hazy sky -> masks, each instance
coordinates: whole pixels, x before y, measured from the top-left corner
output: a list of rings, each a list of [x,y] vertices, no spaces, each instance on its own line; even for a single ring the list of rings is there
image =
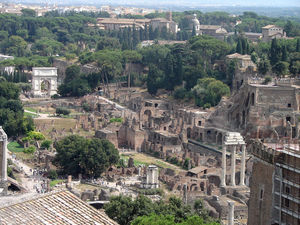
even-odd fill
[[[128,5],[130,4],[135,5],[171,5],[179,5],[187,7],[192,6],[190,7],[211,6],[255,6],[282,7],[286,7],[295,6],[300,7],[300,0],[63,0],[65,1],[57,0],[0,0],[0,2],[8,2],[12,1],[17,2],[47,3],[70,4],[83,4],[81,5],[87,4],[92,5],[90,4],[97,5],[109,4]]]

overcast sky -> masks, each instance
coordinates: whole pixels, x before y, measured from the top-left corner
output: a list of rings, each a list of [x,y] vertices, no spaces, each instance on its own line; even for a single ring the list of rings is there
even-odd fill
[[[300,7],[300,0],[63,0],[65,1],[57,0],[0,0],[0,2],[12,2],[43,3],[43,4],[47,3],[69,4],[83,4],[81,5],[87,4],[92,5],[90,4],[97,5],[110,4],[117,5],[115,4],[122,5],[130,5],[128,4],[137,5],[148,5],[146,6],[153,5],[174,5],[178,6],[179,5],[187,7],[191,7],[212,6],[253,6],[284,7],[288,7],[295,6]]]

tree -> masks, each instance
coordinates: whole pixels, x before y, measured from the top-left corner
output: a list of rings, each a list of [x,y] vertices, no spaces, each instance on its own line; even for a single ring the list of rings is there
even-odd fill
[[[270,51],[270,61],[271,65],[275,65],[280,60],[281,52],[280,46],[279,46],[276,38],[272,39],[272,41]]]
[[[56,170],[50,170],[48,174],[48,178],[52,180],[53,180],[57,179],[58,175]]]
[[[56,148],[57,153],[55,157],[54,162],[65,174],[70,174],[76,176],[80,173],[87,177],[99,177],[110,165],[118,163],[119,159],[119,155],[118,151],[114,146],[114,145],[107,140],[104,140],[96,138],[89,139],[76,135],[73,135],[66,137],[56,143],[54,147]]]
[[[28,17],[35,17],[36,16],[36,12],[34,10],[25,8],[21,10],[23,16]]]
[[[197,216],[191,216],[187,218],[183,221],[179,223],[177,222],[176,221],[175,217],[171,215],[160,215],[152,214],[149,216],[144,216],[138,217],[130,224],[135,225],[217,225],[220,223],[214,222],[205,222],[201,217]]]
[[[163,76],[162,71],[158,69],[156,65],[151,64],[149,68],[149,71],[147,79],[147,88],[148,92],[152,95],[155,95],[160,87],[163,80],[164,80]]]
[[[105,37],[101,37],[97,44],[97,50],[110,49],[120,49],[121,47],[119,40],[115,38]]]
[[[269,60],[265,57],[263,57],[259,60],[258,65],[258,69],[259,73],[260,73],[264,75],[270,70],[271,66]]]
[[[57,109],[56,107],[56,114],[60,116],[61,114],[64,115],[68,115],[72,112],[71,111],[65,108],[58,107]]]
[[[52,141],[50,140],[44,140],[41,144],[41,148],[45,148],[45,149],[49,150],[50,146],[51,148]]]
[[[290,20],[288,20],[284,27],[284,31],[286,32],[286,35],[290,37],[291,35],[292,37],[292,31],[293,33],[294,26]]]
[[[24,117],[23,108],[21,101],[19,99],[20,90],[18,86],[12,83],[11,83],[4,80],[0,82],[0,126],[2,126],[6,133],[7,133],[8,137],[17,136],[31,130],[33,127],[33,121]]]
[[[296,48],[296,52],[300,52],[300,38],[297,39]]]
[[[242,49],[242,43],[240,38],[239,38],[237,43],[236,50],[237,53],[242,54],[243,50]]]
[[[197,80],[197,84],[192,90],[194,94],[195,98],[195,103],[199,106],[204,106],[204,104],[208,103],[212,105],[213,106],[217,105],[221,99],[222,96],[227,96],[230,94],[230,90],[228,86],[222,82],[213,78],[205,78]]]
[[[282,48],[281,52],[282,50],[282,54],[281,61],[287,61],[287,49],[286,45],[283,45]]]
[[[288,73],[289,63],[281,61],[279,61],[279,62],[275,64],[272,68],[272,71],[279,76],[284,75],[286,75]]]
[[[65,81],[63,82],[67,83],[77,78],[79,78],[80,74],[80,67],[77,65],[72,65],[68,67],[67,68],[65,73],[66,73]]]

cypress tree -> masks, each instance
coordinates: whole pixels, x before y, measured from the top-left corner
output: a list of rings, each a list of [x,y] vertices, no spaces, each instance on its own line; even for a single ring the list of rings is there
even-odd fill
[[[271,65],[275,65],[280,60],[280,56],[281,50],[279,46],[276,38],[272,39],[272,41],[270,51],[270,59]]]
[[[192,37],[197,35],[196,34],[195,26],[193,26],[192,35]]]
[[[281,61],[287,61],[287,50],[286,45],[283,45],[282,48],[282,56]]]
[[[297,41],[296,48],[296,52],[300,52],[300,38],[298,38]]]
[[[237,53],[242,54],[242,44],[240,38],[239,38],[237,43],[236,50]]]

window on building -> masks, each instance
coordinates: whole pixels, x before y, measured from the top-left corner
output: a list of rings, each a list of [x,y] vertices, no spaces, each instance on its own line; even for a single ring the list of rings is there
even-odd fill
[[[285,199],[285,207],[289,208],[290,203],[289,205],[289,199]]]
[[[285,189],[286,194],[290,194],[290,187],[286,186]]]
[[[288,103],[288,108],[291,108],[291,103]]]
[[[260,200],[263,200],[264,190],[262,188],[260,191]]]
[[[287,116],[286,119],[287,122],[291,122],[291,117],[289,116]]]
[[[198,126],[201,126],[201,123],[203,122],[199,121],[198,122]]]

